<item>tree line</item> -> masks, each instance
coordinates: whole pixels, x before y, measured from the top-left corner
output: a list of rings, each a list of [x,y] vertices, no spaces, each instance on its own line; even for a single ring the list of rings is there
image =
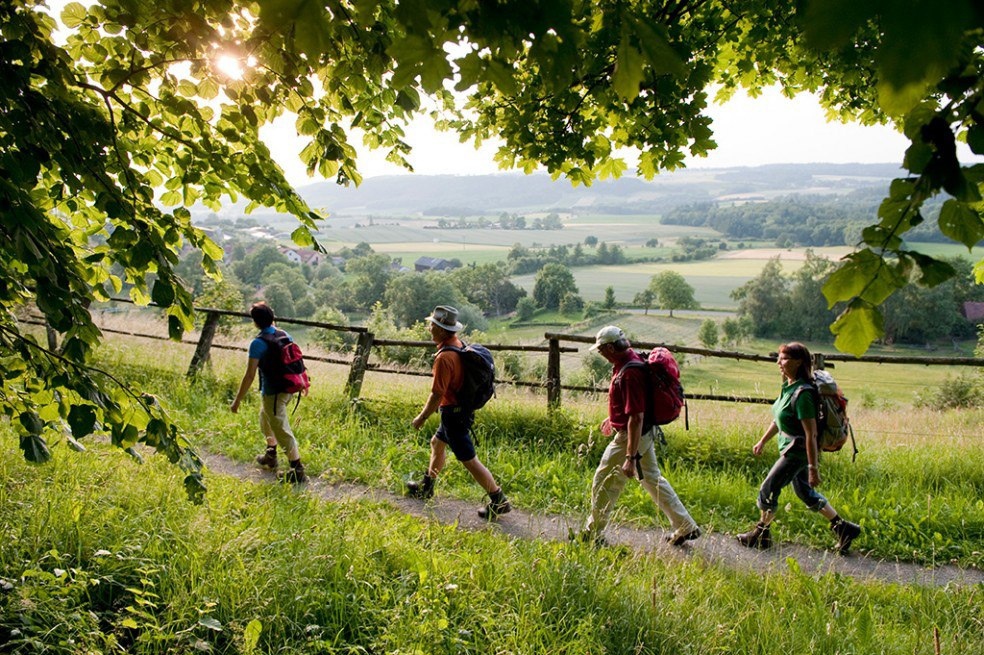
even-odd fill
[[[738,317],[748,325],[752,334],[759,337],[785,339],[793,335],[802,340],[829,342],[833,337],[828,327],[840,310],[836,305],[830,309],[822,288],[837,265],[807,250],[805,265],[789,275],[785,273],[779,258],[770,260],[759,275],[732,292],[732,298],[738,302]],[[898,343],[924,345],[948,339],[966,339],[976,337],[975,325],[963,315],[964,302],[984,302],[984,286],[975,284],[971,263],[960,257],[945,260],[958,272],[954,277],[934,287],[911,285],[890,297],[883,306],[884,321],[882,342],[888,344]]]
[[[815,247],[854,245],[861,241],[863,230],[877,214],[881,198],[864,190],[838,197],[801,195],[788,196],[771,200],[747,201],[739,203],[704,202],[673,208],[663,216],[662,223],[667,224],[711,228],[731,239],[765,241],[773,243],[778,247],[806,246]],[[914,242],[949,242],[934,220],[929,220],[908,230],[907,239]],[[940,202],[927,203],[926,209],[930,216],[939,215]]]

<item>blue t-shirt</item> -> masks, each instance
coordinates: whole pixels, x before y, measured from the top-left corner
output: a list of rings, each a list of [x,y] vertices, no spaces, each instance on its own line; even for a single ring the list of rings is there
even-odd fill
[[[247,356],[251,359],[256,359],[261,361],[269,348],[269,344],[257,335],[250,344]],[[259,371],[261,395],[275,395],[272,391],[267,390],[265,377],[261,368]],[[274,334],[278,329],[272,325],[260,330],[260,334]],[[285,332],[290,340],[290,335]]]

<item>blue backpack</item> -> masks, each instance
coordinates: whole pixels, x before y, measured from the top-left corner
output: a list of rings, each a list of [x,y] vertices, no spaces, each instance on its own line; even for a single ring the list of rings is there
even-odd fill
[[[448,345],[440,350],[450,350],[458,353],[464,369],[464,380],[462,386],[456,393],[460,406],[472,411],[480,409],[495,395],[495,366],[491,352],[483,346],[478,344],[470,344],[460,348]]]

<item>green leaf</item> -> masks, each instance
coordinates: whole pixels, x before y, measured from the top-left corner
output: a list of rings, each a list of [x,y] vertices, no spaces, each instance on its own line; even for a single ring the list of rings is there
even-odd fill
[[[38,464],[43,464],[51,460],[51,454],[45,441],[40,435],[34,434],[20,436],[20,447],[24,454],[25,460],[31,463]]]
[[[942,233],[949,238],[966,245],[970,251],[984,238],[984,222],[979,212],[966,204],[954,199],[948,199],[941,208],[938,224]]]
[[[180,341],[185,331],[185,326],[183,321],[177,316],[172,314],[168,316],[168,330],[169,338],[176,341]]]
[[[76,439],[80,439],[92,433],[96,425],[97,417],[94,408],[88,405],[73,405],[70,410],[67,419],[72,434]]]
[[[641,84],[644,78],[642,54],[632,45],[630,35],[627,27],[623,26],[621,37],[617,50],[617,57],[612,79],[612,86],[621,100],[629,104],[638,97]]]
[[[968,130],[966,136],[967,142],[973,153],[980,155],[984,154],[984,124],[974,124]]]
[[[955,269],[951,264],[917,252],[907,252],[907,256],[914,260],[920,270],[920,276],[917,281],[920,284],[927,287],[934,287],[954,277],[957,273]]]
[[[166,280],[159,278],[154,282],[151,296],[154,303],[162,307],[168,307],[173,303],[175,296],[175,291],[172,284]]]
[[[204,617],[198,620],[198,624],[209,629],[220,633],[223,629],[222,625],[217,619],[210,617]]]
[[[869,249],[865,249],[846,256],[846,261],[832,273],[823,287],[823,293],[828,301],[828,308],[832,308],[839,302],[850,301],[858,296],[873,305],[878,305],[905,283],[885,260]]]
[[[651,68],[658,74],[670,74],[681,76],[685,75],[685,64],[671,45],[664,28],[660,25],[637,19],[632,19],[631,24],[637,37],[640,48]]]
[[[505,95],[512,96],[518,94],[518,88],[512,68],[498,60],[491,60],[488,64],[487,73],[493,84]]]
[[[38,415],[38,414],[32,411],[20,413],[19,420],[25,431],[29,434],[39,435],[44,428],[44,423]]]
[[[68,29],[74,29],[79,27],[86,19],[88,15],[88,11],[81,3],[73,2],[65,6],[61,14],[61,20]]]
[[[884,336],[883,318],[880,312],[869,305],[859,302],[851,304],[835,321],[831,327],[831,332],[836,335],[834,346],[840,351],[859,356],[863,355],[874,341]]]
[[[292,241],[299,246],[304,247],[309,247],[314,245],[315,241],[310,231],[307,227],[302,226],[295,229],[291,234]]]
[[[195,473],[187,475],[184,479],[184,486],[187,494],[191,502],[197,505],[202,504],[206,490],[201,474]]]
[[[868,3],[851,0],[814,0],[806,3],[803,20],[804,30],[809,44],[816,49],[834,49],[845,45],[871,16],[874,7]]]
[[[243,632],[243,639],[244,651],[249,654],[255,650],[262,632],[263,625],[259,620],[253,619],[248,623]]]

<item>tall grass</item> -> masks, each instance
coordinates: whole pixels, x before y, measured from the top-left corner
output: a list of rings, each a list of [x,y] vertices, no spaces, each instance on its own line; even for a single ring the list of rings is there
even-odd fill
[[[383,504],[356,502],[325,503],[283,487],[210,476],[208,502],[200,508],[185,502],[175,470],[154,457],[141,467],[122,453],[96,445],[80,455],[57,447],[52,464],[31,468],[6,447],[0,461],[0,651],[12,653],[137,653],[573,653],[879,653],[904,655],[932,652],[935,631],[945,653],[984,653],[980,587],[935,589],[857,582],[839,575],[807,576],[791,564],[787,571],[751,575],[697,561],[551,542],[512,540],[493,530],[471,533],[404,515]]]
[[[980,439],[984,410],[936,412],[925,409],[888,410],[859,407],[852,412],[861,454],[853,464],[848,451],[823,456],[821,489],[841,514],[862,524],[864,532],[856,547],[876,557],[933,564],[952,561],[965,566],[984,566],[984,446]],[[370,374],[360,402],[352,406],[342,393],[346,370],[337,366],[316,371],[317,385],[292,418],[307,469],[327,480],[356,482],[400,492],[406,479],[420,475],[428,463],[428,442],[437,422],[434,417],[417,433],[409,425],[429,391],[429,379]],[[606,410],[603,397],[567,398],[563,410],[546,413],[542,396],[505,388],[480,414],[474,429],[479,454],[516,505],[533,511],[556,513],[579,519],[588,513],[591,476],[606,442],[596,429]],[[689,431],[678,421],[666,429],[668,444],[659,454],[665,472],[700,524],[711,531],[734,533],[744,530],[757,516],[755,501],[758,486],[776,457],[773,449],[757,459],[750,450],[769,422],[767,407],[691,402]],[[138,359],[128,345],[106,353],[107,365],[145,388],[158,389],[193,441],[202,447],[248,462],[263,446],[256,419],[258,397],[253,392],[237,416],[227,410],[241,374],[242,355],[217,356],[211,373],[188,385],[182,370],[128,365]],[[806,511],[790,492],[785,492],[776,529],[780,539],[826,549],[831,545],[829,532],[815,514]],[[616,520],[644,525],[662,525],[666,521],[639,485],[628,485],[618,506]],[[481,502],[482,491],[452,459],[439,480],[438,494]]]

